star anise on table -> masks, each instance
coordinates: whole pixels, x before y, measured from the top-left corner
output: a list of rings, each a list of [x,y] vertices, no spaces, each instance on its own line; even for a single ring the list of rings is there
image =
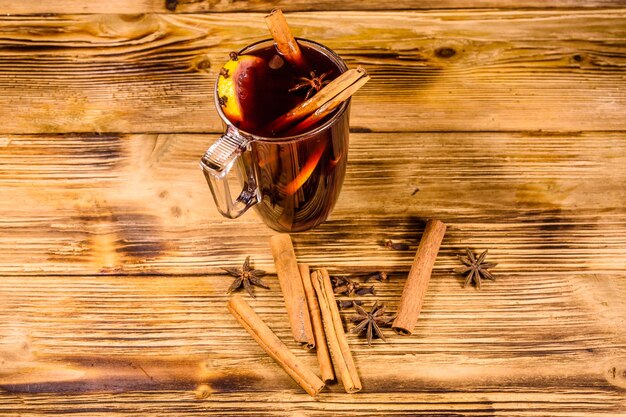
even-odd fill
[[[227,291],[228,294],[243,286],[251,297],[255,298],[255,296],[252,287],[253,285],[269,289],[269,287],[259,278],[266,274],[265,271],[252,269],[250,265],[250,256],[248,256],[244,262],[242,267],[238,268],[221,268],[236,278]]]
[[[315,71],[310,71],[310,78],[304,77],[299,77],[298,79],[300,82],[287,91],[292,92],[296,92],[303,89],[308,89],[304,99],[306,100],[313,96],[317,92],[322,89],[324,85],[330,83],[330,80],[324,80],[332,71],[324,73],[318,77],[316,76]]]
[[[375,302],[369,313],[359,305],[354,304],[354,308],[357,314],[350,319],[357,325],[350,331],[353,333],[360,334],[365,333],[366,335],[368,345],[370,346],[374,337],[379,337],[382,341],[386,341],[381,328],[382,327],[390,326],[395,317],[396,316],[385,315],[385,306]]]
[[[455,268],[454,272],[461,274],[467,274],[464,287],[471,283],[473,281],[479,290],[481,287],[481,280],[484,279],[495,280],[495,278],[488,269],[494,267],[498,264],[485,262],[485,260],[488,250],[486,250],[478,256],[475,256],[473,252],[469,249],[466,249],[467,256],[457,255],[458,259],[465,265],[463,267]]]

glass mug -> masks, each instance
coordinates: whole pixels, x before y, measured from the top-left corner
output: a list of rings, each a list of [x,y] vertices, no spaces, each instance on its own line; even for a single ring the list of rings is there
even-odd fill
[[[219,212],[226,217],[235,219],[254,206],[263,221],[271,228],[283,232],[297,232],[311,229],[327,219],[339,195],[346,169],[349,135],[349,100],[341,104],[324,123],[295,136],[283,137],[263,137],[246,132],[233,125],[224,114],[218,100],[216,79],[215,92],[215,106],[225,128],[225,133],[206,151],[200,163]],[[337,67],[340,72],[345,72],[348,68],[341,58],[323,45],[304,39],[297,39],[300,44],[320,52]],[[244,54],[273,45],[273,40],[269,39],[247,46],[239,54]]]

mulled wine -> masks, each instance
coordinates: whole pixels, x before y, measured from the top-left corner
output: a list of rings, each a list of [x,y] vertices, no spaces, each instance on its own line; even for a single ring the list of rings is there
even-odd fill
[[[216,93],[218,104],[230,123],[246,134],[254,135],[255,139],[249,144],[249,150],[239,160],[239,164],[250,164],[255,167],[260,200],[255,206],[267,225],[277,230],[292,232],[306,230],[324,221],[330,213],[338,196],[346,169],[349,127],[348,122],[349,102],[342,105],[332,113],[302,131],[293,125],[288,125],[279,131],[268,129],[270,123],[311,97],[332,80],[347,69],[344,63],[334,54],[323,46],[309,41],[298,40],[306,66],[295,67],[279,54],[272,41],[266,41],[250,46],[231,59],[221,72]],[[225,76],[232,78],[226,88],[219,88]]]
[[[304,132],[285,127],[279,130],[273,130],[269,128],[270,123],[312,96],[343,71],[319,49],[299,43],[304,65],[297,67],[284,59],[272,43],[257,47],[240,54],[231,53],[231,58],[221,71],[218,80],[218,103],[231,123],[245,132],[264,137],[278,137],[293,136]],[[307,129],[308,131],[324,123],[324,119]]]

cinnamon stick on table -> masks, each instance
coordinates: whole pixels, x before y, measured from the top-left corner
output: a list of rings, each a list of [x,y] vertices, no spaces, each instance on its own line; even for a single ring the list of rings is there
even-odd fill
[[[291,238],[288,234],[278,234],[270,238],[270,245],[279,281],[284,298],[291,326],[293,336],[296,341],[301,343],[305,343],[308,349],[315,347],[315,341],[306,297]]]
[[[317,356],[323,381],[327,382],[335,379],[333,368],[326,340],[320,308],[311,279],[310,269],[308,264],[297,264],[300,270],[300,274],[302,279],[313,329],[315,339]]]
[[[270,14],[265,17],[265,20],[269,30],[276,44],[276,48],[285,59],[296,68],[305,69],[305,62],[298,44],[294,37],[282,12],[280,9],[274,9]]]
[[[250,334],[255,340],[286,372],[297,383],[311,396],[315,396],[322,390],[325,385],[306,365],[291,352],[288,348],[262,320],[252,309],[246,301],[238,294],[230,298],[227,306],[229,310],[239,322]]]
[[[403,335],[411,335],[418,319],[423,303],[434,263],[446,230],[446,225],[442,222],[438,220],[428,220],[412,265],[403,290],[396,318],[391,326],[396,333]]]
[[[323,321],[327,341],[331,354],[336,373],[340,377],[346,393],[354,393],[360,391],[362,387],[349,347],[334,294],[330,278],[326,269],[313,272],[311,279],[317,295]]]

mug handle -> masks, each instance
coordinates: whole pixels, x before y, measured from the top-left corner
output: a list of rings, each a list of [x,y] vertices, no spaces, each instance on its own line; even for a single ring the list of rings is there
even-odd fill
[[[201,159],[200,164],[215,201],[218,210],[223,216],[234,219],[240,216],[251,207],[262,199],[257,185],[256,173],[249,157],[245,158],[244,154],[252,140],[241,135],[233,129],[228,129],[206,152]],[[237,163],[237,174],[244,187],[237,198],[233,200],[227,176],[236,161]]]

